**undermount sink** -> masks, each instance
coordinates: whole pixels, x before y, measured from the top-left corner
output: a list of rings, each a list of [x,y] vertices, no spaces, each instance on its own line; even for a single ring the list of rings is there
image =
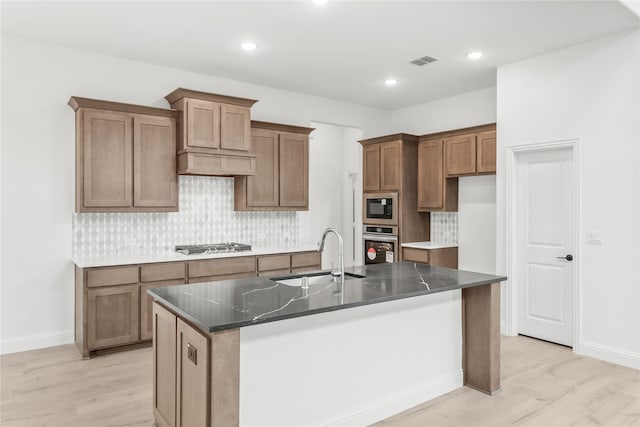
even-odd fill
[[[317,272],[319,273],[302,274],[290,275],[286,276],[272,277],[271,280],[283,285],[295,287],[301,287],[303,282],[303,277],[308,278],[308,285],[312,286],[319,284],[329,284],[337,278],[333,276],[332,277],[331,272]],[[355,278],[364,278],[366,276],[345,272],[345,280],[349,280]]]

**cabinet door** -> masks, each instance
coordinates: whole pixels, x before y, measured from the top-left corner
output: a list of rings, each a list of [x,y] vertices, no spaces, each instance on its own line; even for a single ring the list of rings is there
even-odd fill
[[[246,177],[247,186],[246,205],[252,207],[277,207],[279,203],[279,153],[278,132],[257,129],[252,132],[252,153],[256,155],[256,171],[257,175]]]
[[[156,303],[153,306],[153,368],[154,372],[153,395],[153,409],[154,417],[158,427],[175,427],[176,417],[176,339],[177,317],[172,313]]]
[[[87,308],[88,346],[90,350],[132,343],[138,341],[139,315],[139,288],[137,284],[97,288],[88,288],[87,293]]]
[[[209,416],[209,364],[209,348],[207,338],[179,318],[177,322],[176,355],[177,367],[177,400],[176,427],[182,427],[208,426]]]
[[[458,176],[476,173],[476,135],[462,135],[445,139],[446,153],[446,168],[447,176]]]
[[[176,124],[175,119],[162,117],[140,116],[135,116],[133,120],[134,175],[134,207],[164,207],[177,209],[178,205],[177,196],[176,147]]]
[[[496,173],[496,131],[481,132],[477,136],[477,173]]]
[[[250,110],[248,107],[244,107],[232,105],[221,104],[220,147],[226,149],[245,151],[249,152],[251,143]]]
[[[304,135],[288,133],[281,133],[279,140],[279,206],[284,207],[308,208],[308,137]]]
[[[399,190],[401,181],[402,149],[402,144],[399,140],[394,142],[384,143],[380,145],[380,155],[381,159],[380,166],[380,190]]]
[[[220,147],[220,105],[214,102],[194,99],[188,99],[186,102],[186,116],[187,138],[186,145],[190,147],[209,148],[216,149]]]
[[[84,113],[83,126],[83,203],[83,207],[132,207],[132,157],[131,114],[98,110],[86,109]]]
[[[368,145],[364,147],[363,162],[363,168],[364,172],[363,177],[363,192],[380,191],[380,144],[374,144],[372,145]]]
[[[419,144],[418,153],[418,210],[441,209],[444,203],[444,192],[443,143],[441,139],[437,141],[424,141]]]
[[[168,286],[181,285],[186,283],[188,279],[184,278],[182,279],[178,279],[155,282],[151,282],[140,284],[140,340],[150,340],[153,336],[153,316],[152,311],[153,303],[153,299],[147,292],[148,289],[167,287]]]

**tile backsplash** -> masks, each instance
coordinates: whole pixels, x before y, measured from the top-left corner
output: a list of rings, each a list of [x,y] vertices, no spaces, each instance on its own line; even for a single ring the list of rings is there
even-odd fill
[[[157,213],[74,213],[72,225],[73,255],[77,257],[114,256],[133,254],[152,254],[174,249],[175,244],[200,244],[232,241],[251,244],[257,247],[291,245],[298,244],[298,218],[296,212],[237,212],[233,210],[233,178],[204,177],[200,176],[179,176],[179,212]]]
[[[431,242],[447,244],[453,244],[457,245],[458,241],[458,212],[431,212],[430,237]]]

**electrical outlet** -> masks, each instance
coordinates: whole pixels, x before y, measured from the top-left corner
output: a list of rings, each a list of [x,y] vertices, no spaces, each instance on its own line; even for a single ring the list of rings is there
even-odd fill
[[[598,230],[588,230],[587,233],[587,244],[602,245],[603,233],[602,231]]]

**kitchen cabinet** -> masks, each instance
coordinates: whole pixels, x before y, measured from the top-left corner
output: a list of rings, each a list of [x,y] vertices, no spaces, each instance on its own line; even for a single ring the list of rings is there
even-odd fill
[[[371,144],[364,147],[363,177],[364,176],[363,188],[365,192],[386,191],[400,191],[402,175],[402,140],[397,140],[388,142]]]
[[[178,211],[176,161],[176,131],[177,113],[170,110],[76,97],[72,97],[68,102],[76,113],[76,212],[129,212]]]
[[[178,317],[176,331],[176,373],[176,427],[205,426],[209,425],[209,376],[210,360],[208,339],[203,334]]]
[[[296,253],[291,255],[291,273],[297,273],[309,271],[315,271],[321,269],[321,256],[320,252],[312,251],[313,252]]]
[[[158,427],[175,427],[176,417],[176,377],[177,373],[176,358],[176,340],[177,316],[155,302],[153,306],[153,377],[153,414]]]
[[[417,198],[417,208],[419,212],[438,211],[457,211],[458,207],[458,178],[446,178],[444,164],[444,140],[440,139],[433,140],[421,140],[418,149]]]
[[[445,139],[446,159],[446,173],[447,177],[452,177],[495,173],[496,169],[496,134],[495,129],[483,132],[451,136]]]
[[[291,263],[291,254],[277,254],[279,255],[260,256],[257,260],[257,264],[258,276],[272,276],[288,274],[290,273]]]
[[[152,339],[152,317],[152,306],[153,300],[147,292],[148,289],[179,285],[187,283],[186,274],[186,263],[182,262],[166,262],[168,263],[148,264],[140,266],[140,341],[148,340]]]
[[[239,257],[214,259],[194,261],[188,261],[188,275],[189,283],[196,283],[243,278],[252,277],[256,277],[256,256],[241,256]]]
[[[308,154],[309,134],[313,129],[309,128],[257,121],[252,121],[252,152],[256,157],[256,176],[240,176],[235,178],[234,187],[234,210],[261,210],[265,211],[282,210],[308,210]]]
[[[458,269],[458,247],[452,247],[427,249],[412,247],[406,247],[402,246],[402,252],[403,260],[406,261],[423,263],[441,267],[453,268]]]
[[[179,114],[178,152],[177,156],[178,174],[223,176],[254,175],[256,169],[255,156],[251,154],[250,108],[257,100],[214,94],[178,88],[165,97],[173,109],[178,110]]]
[[[87,292],[87,310],[89,314],[87,321],[88,335],[88,347],[94,349],[98,349],[133,343],[138,340],[138,327],[139,323],[138,312],[139,290],[137,284],[89,288]]]

